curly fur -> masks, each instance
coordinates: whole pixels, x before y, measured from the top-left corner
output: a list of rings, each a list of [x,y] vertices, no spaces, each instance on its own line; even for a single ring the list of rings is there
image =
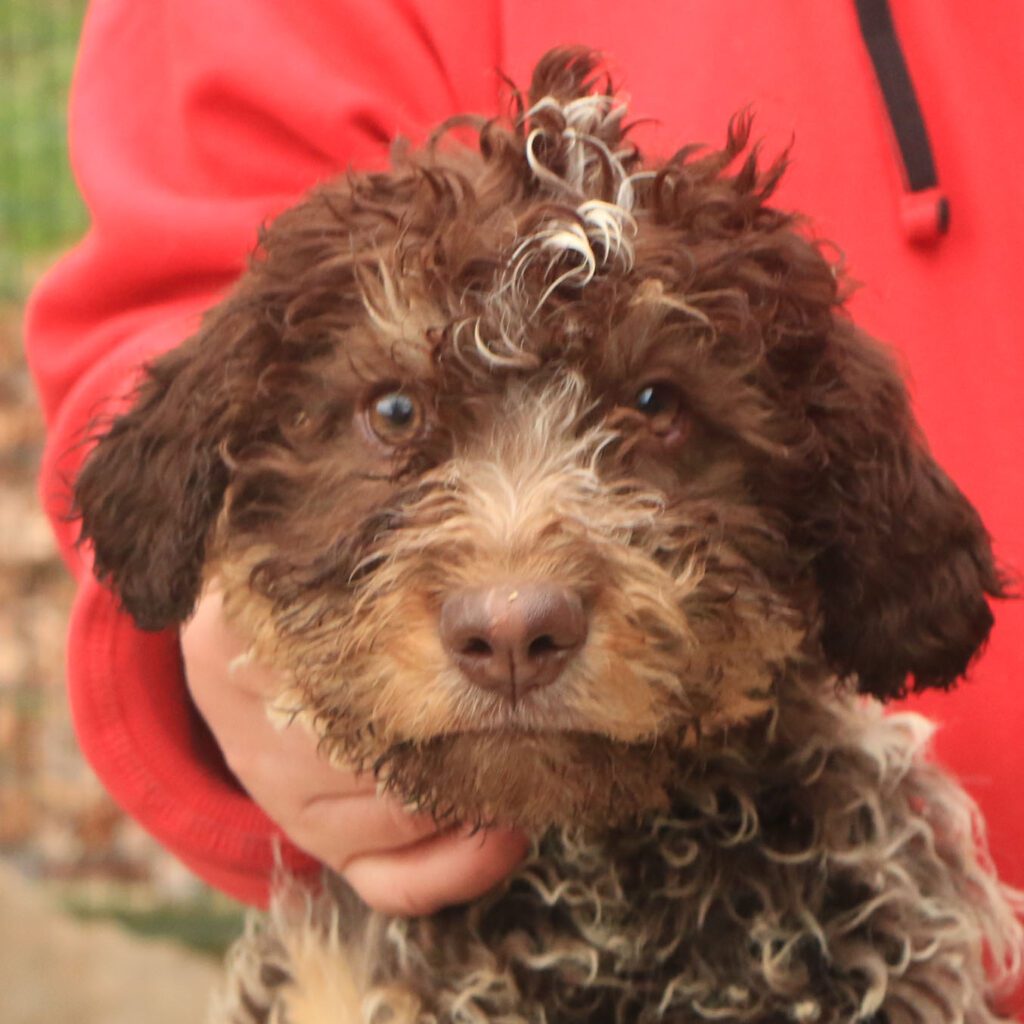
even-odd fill
[[[985,1001],[986,987],[1011,982],[1021,969],[1021,925],[975,844],[981,826],[974,806],[954,782],[923,758],[933,727],[917,714],[885,715],[849,696],[823,701],[820,683],[790,682],[778,713],[752,726],[716,756],[680,759],[671,813],[651,815],[636,827],[600,834],[564,827],[545,834],[528,860],[499,891],[466,908],[451,908],[430,919],[390,920],[369,916],[336,878],[319,904],[288,914],[282,897],[274,916],[278,942],[307,943],[335,960],[338,974],[358,971],[361,1013],[370,1021],[537,1022],[555,1020],[887,1021],[891,1024],[999,1020]],[[275,980],[287,984],[287,960],[279,959]],[[990,953],[987,979],[978,954],[983,947]],[[255,966],[264,973],[270,959],[264,951]],[[234,970],[235,984],[257,972]]]
[[[205,581],[217,580],[253,651],[288,681],[273,710],[305,720],[331,756],[360,766],[441,821],[516,823],[538,837],[531,860],[487,900],[408,922],[371,915],[333,878],[318,905],[283,897],[270,921],[251,930],[236,955],[226,1018],[239,1021],[508,1022],[645,1020],[997,1022],[996,992],[1020,972],[1022,935],[1012,896],[992,877],[975,811],[962,791],[922,756],[929,728],[915,715],[883,716],[869,698],[955,684],[986,639],[1002,584],[981,519],[927,452],[890,356],[845,318],[841,273],[801,231],[801,220],[769,205],[786,159],[763,168],[745,115],[734,120],[720,152],[687,146],[668,160],[648,163],[629,139],[625,108],[586,51],[555,51],[539,63],[530,92],[505,120],[456,119],[419,152],[398,145],[391,171],[327,183],[267,228],[250,270],[195,337],[151,367],[133,408],[106,430],[77,482],[76,499],[99,574],[146,629],[187,618]],[[515,704],[469,684],[440,642],[439,610],[454,591],[513,580],[555,581],[577,596],[588,618],[587,640],[552,685]],[[397,444],[376,433],[369,415],[380,395],[400,390],[424,425]],[[649,385],[670,388],[668,412],[650,416],[635,399]],[[454,124],[476,132],[473,149],[448,141]]]
[[[640,827],[599,837],[568,828],[548,834],[503,892],[466,910],[449,911],[439,936],[436,923],[394,922],[385,937],[369,984],[398,970],[420,1001],[419,1014],[444,1020],[649,1019],[830,1022],[883,1019],[892,1023],[990,1019],[976,953],[987,940],[999,973],[1020,968],[1020,929],[987,869],[969,853],[976,820],[971,804],[943,773],[917,760],[931,727],[914,714],[885,717],[846,698],[824,708],[814,687],[793,686],[784,713],[756,726],[744,740],[699,765],[683,764],[671,814],[649,816]],[[380,997],[370,989],[370,1005],[380,1006]],[[810,732],[817,742],[798,742]]]

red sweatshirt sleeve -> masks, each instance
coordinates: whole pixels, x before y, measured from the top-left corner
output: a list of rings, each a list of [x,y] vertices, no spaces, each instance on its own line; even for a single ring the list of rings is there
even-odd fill
[[[395,134],[421,135],[423,129],[461,109],[493,110],[498,84],[497,33],[489,4],[429,3],[423,16],[409,0],[327,0],[282,5],[271,0],[147,0],[109,0],[94,6],[86,20],[70,109],[72,163],[93,224],[85,239],[44,279],[30,302],[26,330],[29,361],[42,398],[49,430],[41,481],[43,499],[65,558],[80,584],[69,630],[68,672],[72,706],[83,751],[118,802],[198,874],[229,893],[251,903],[264,901],[278,843],[286,866],[299,873],[315,871],[313,862],[289,845],[229,775],[186,696],[176,631],[141,634],[91,575],[87,548],[76,548],[77,525],[68,519],[69,485],[80,465],[90,424],[126,400],[142,364],[183,340],[243,267],[260,223],[296,200],[309,186],[350,166],[381,166]],[[467,51],[480,55],[473,63],[457,57]]]

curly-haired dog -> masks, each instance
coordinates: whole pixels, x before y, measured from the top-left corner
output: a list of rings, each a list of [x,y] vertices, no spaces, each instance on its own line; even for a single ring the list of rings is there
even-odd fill
[[[993,991],[1021,966],[1021,930],[1012,902],[977,851],[974,809],[958,785],[921,758],[930,727],[914,714],[882,715],[878,700],[957,681],[986,637],[1002,585],[979,517],[926,451],[890,357],[844,316],[838,272],[798,230],[800,221],[767,205],[784,163],[760,168],[745,117],[734,121],[721,152],[687,147],[663,163],[645,163],[627,138],[620,101],[595,86],[595,61],[583,51],[556,51],[538,65],[529,97],[507,120],[459,119],[419,153],[398,148],[388,174],[353,174],[317,190],[268,228],[250,271],[194,338],[150,367],[132,410],[114,422],[81,472],[76,497],[98,570],[145,629],[185,620],[206,580],[217,579],[255,654],[292,682],[278,704],[303,716],[330,754],[373,771],[382,784],[444,821],[517,823],[537,836],[532,858],[493,896],[425,918],[393,921],[367,911],[336,877],[298,916],[286,906],[250,932],[235,955],[233,1021],[438,1022],[988,1022],[1000,1019]],[[449,142],[452,129],[475,137],[471,148]]]

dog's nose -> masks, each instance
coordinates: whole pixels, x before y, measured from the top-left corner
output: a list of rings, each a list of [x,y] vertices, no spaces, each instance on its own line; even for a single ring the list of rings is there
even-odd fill
[[[441,641],[452,660],[473,684],[500,694],[514,704],[528,692],[551,684],[584,643],[587,633],[587,618],[579,597],[568,588],[548,583],[524,583],[461,589],[449,595],[442,607],[440,618]]]

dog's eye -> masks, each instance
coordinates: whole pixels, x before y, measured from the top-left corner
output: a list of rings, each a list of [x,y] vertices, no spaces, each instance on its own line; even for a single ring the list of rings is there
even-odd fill
[[[657,433],[661,433],[677,425],[685,415],[684,400],[678,388],[668,382],[653,382],[644,386],[636,393],[633,404],[634,408],[650,421],[651,428]]]
[[[637,394],[634,403],[635,408],[644,415],[653,419],[665,416],[674,416],[679,410],[681,403],[681,397],[677,389],[670,384],[663,382],[657,382],[643,386]]]
[[[373,399],[366,410],[366,419],[371,430],[380,440],[389,445],[397,445],[407,443],[415,439],[420,433],[423,427],[424,417],[422,406],[416,398],[398,389],[380,394]]]

